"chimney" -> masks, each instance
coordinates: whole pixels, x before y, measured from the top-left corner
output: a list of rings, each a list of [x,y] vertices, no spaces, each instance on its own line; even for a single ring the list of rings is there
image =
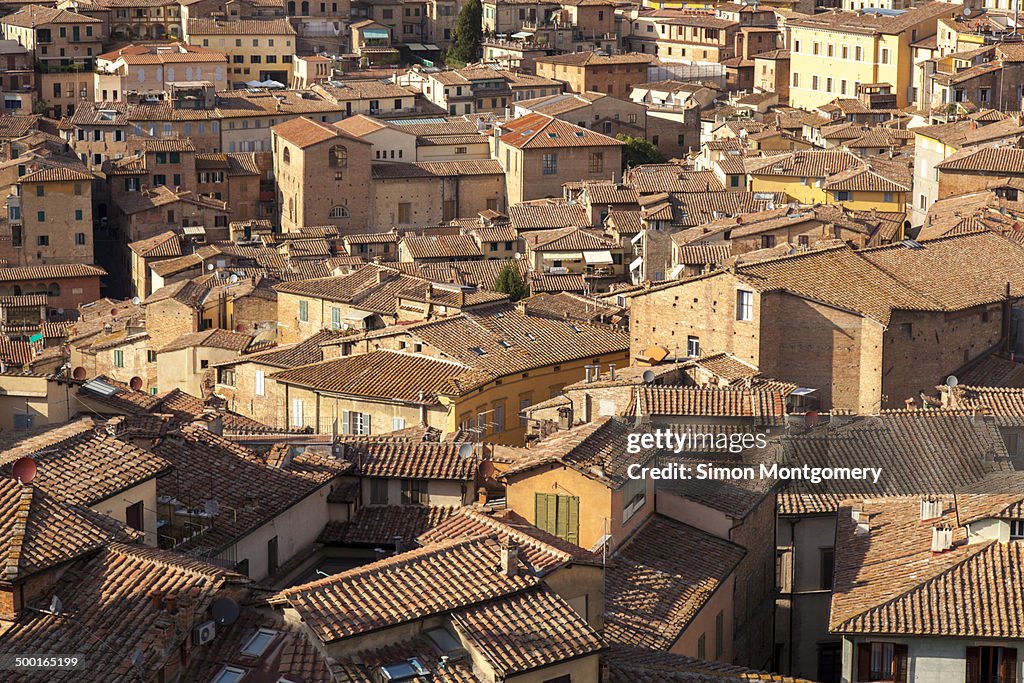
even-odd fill
[[[856,534],[859,535],[869,534],[870,530],[870,515],[859,509],[854,509],[851,514],[852,518],[857,523]]]
[[[913,397],[909,397],[904,401],[906,410],[911,410],[915,409],[916,405],[916,401]]]
[[[395,535],[393,538],[395,549],[396,554],[402,552],[403,548],[403,537],[400,535]]]
[[[600,364],[596,364],[592,366],[594,370],[593,381],[597,382],[601,380]]]
[[[501,570],[504,575],[508,577],[513,577],[517,575],[519,570],[518,545],[513,539],[509,538],[506,543],[502,544],[500,552],[501,566]]]
[[[609,380],[611,381],[615,381],[615,376],[616,364],[609,364]]]
[[[585,383],[587,384],[591,383],[592,379],[592,370],[593,366],[588,363],[585,367]]]
[[[160,610],[163,608],[163,592],[159,590],[153,590],[149,595],[153,609]]]
[[[458,304],[460,308],[465,306],[466,300],[466,296],[464,290],[460,288],[458,294]]]
[[[935,526],[932,530],[932,538],[931,551],[934,553],[940,553],[948,551],[952,548],[952,527],[948,526]]]
[[[938,497],[930,496],[921,499],[920,504],[921,508],[920,517],[921,521],[925,521],[941,517],[943,512],[943,503]]]

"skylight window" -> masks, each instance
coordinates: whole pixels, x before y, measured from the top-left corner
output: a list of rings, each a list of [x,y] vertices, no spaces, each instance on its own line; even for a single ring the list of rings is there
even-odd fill
[[[549,138],[554,139],[558,137],[558,134],[555,132],[548,132],[548,134],[547,134]]]
[[[213,680],[212,683],[237,683],[243,679],[247,672],[245,669],[229,666],[225,666],[217,675]]]
[[[261,657],[279,633],[276,630],[261,628],[248,641],[241,651],[242,655],[257,657]]]
[[[485,355],[486,352],[481,347],[477,346],[470,349],[472,352],[479,356]]]
[[[573,332],[578,333],[582,332],[582,331],[578,326],[574,324],[570,324],[570,328]]]
[[[511,347],[511,343],[503,339],[498,341],[498,344],[504,348],[507,349]]]
[[[575,135],[580,138],[585,137],[585,131],[575,131]]]

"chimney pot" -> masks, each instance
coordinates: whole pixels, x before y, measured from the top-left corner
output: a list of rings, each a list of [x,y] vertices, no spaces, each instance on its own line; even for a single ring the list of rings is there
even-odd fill
[[[585,367],[585,383],[587,384],[591,383],[592,379],[592,365],[588,364]]]
[[[611,381],[615,381],[615,376],[616,364],[609,364],[609,380]]]
[[[921,499],[921,520],[925,521],[941,517],[943,512],[943,505],[941,499],[929,496]]]

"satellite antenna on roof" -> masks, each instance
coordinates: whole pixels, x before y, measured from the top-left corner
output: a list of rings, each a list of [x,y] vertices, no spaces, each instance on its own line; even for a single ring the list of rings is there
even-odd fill
[[[959,383],[958,379],[955,375],[951,375],[947,377],[945,382],[948,387],[956,387]]]
[[[651,370],[645,370],[642,375],[642,378],[645,383],[649,384],[653,382],[655,378],[655,373]]]
[[[229,597],[221,597],[213,602],[211,608],[213,619],[218,625],[231,625],[236,622],[240,614],[240,606],[235,600]]]
[[[54,594],[51,599],[47,612],[49,614],[53,616],[61,616],[63,612],[62,602],[58,596]]]
[[[131,299],[133,304],[137,306],[141,303],[141,301],[140,297],[136,296]]]
[[[805,424],[808,429],[811,429],[817,426],[819,421],[819,413],[814,410],[810,410],[805,413]]]
[[[231,274],[229,278],[230,283],[237,283],[239,280],[239,276],[236,274]]]
[[[37,472],[37,466],[35,462],[32,458],[26,456],[18,459],[14,464],[12,470],[13,476],[20,484],[25,485],[29,484],[35,477]]]
[[[971,16],[973,12],[972,8],[968,6],[965,6],[962,11],[961,15],[965,18],[967,18]]]
[[[468,459],[472,457],[474,453],[474,444],[467,442],[459,446],[458,451],[458,455],[463,459]]]
[[[209,271],[213,271],[215,267],[216,266],[212,263],[208,263],[210,264],[207,264],[207,270]]]
[[[205,515],[212,517],[215,516],[219,513],[219,503],[214,499],[210,499],[205,501],[203,505]]]

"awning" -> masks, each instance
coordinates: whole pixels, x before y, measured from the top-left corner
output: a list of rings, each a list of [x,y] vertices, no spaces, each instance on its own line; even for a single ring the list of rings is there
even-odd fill
[[[630,263],[630,269],[631,271],[639,269],[643,263],[643,257],[639,256]]]
[[[433,51],[439,51],[440,49],[437,45],[428,43],[424,46],[426,50]]]
[[[389,39],[389,32],[385,29],[367,28],[362,31],[364,39]]]
[[[183,234],[188,235],[205,235],[205,227],[201,226],[184,226],[183,229]]]
[[[533,35],[532,33],[523,31],[518,32],[514,33],[509,36],[514,39],[520,39],[530,37]]]
[[[546,260],[582,260],[583,256],[582,252],[542,252],[542,258]]]
[[[588,251],[583,253],[584,259],[587,264],[613,264],[614,262],[610,251],[606,250],[602,251]]]
[[[422,44],[418,43],[410,43],[406,46],[412,51],[425,51],[426,47]]]
[[[345,319],[355,321],[362,321],[374,314],[371,312],[353,310],[345,314]]]

